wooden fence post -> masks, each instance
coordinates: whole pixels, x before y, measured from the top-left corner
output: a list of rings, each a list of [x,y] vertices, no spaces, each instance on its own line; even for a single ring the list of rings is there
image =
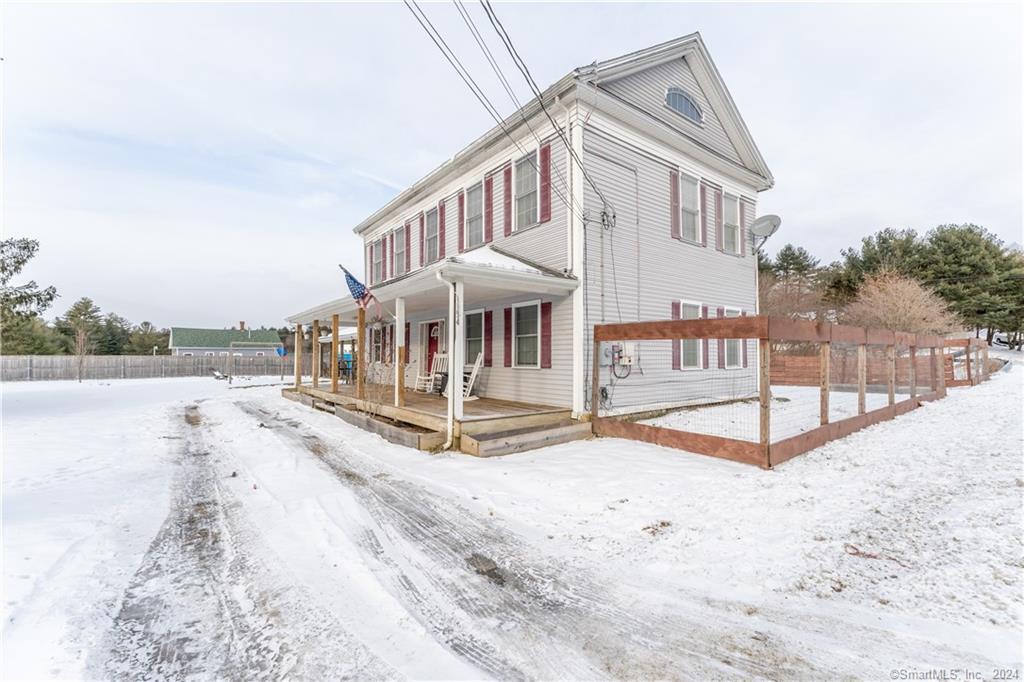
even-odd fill
[[[896,360],[895,345],[890,345],[886,347],[887,373],[887,382],[888,402],[889,406],[895,405],[895,387],[896,371],[895,366]]]
[[[33,380],[33,356],[28,356],[28,379],[29,381]]]
[[[759,394],[760,412],[759,439],[763,454],[764,461],[763,465],[765,469],[771,467],[770,444],[770,343],[769,339],[761,338],[759,342]]]
[[[930,364],[929,368],[930,372],[929,384],[930,392],[934,393],[938,392],[939,388],[938,375],[938,355],[934,346],[929,349]]]
[[[982,347],[981,352],[981,371],[980,373],[983,381],[988,379],[988,345]]]
[[[857,370],[858,392],[858,414],[862,415],[866,413],[866,344],[860,344],[857,348]]]
[[[593,424],[599,416],[600,394],[599,378],[600,370],[600,360],[599,356],[600,350],[600,345],[595,332],[594,336],[592,361],[591,412],[591,420]]]
[[[829,423],[829,402],[830,380],[830,342],[826,341],[820,343],[820,355],[819,366],[820,374],[819,378],[820,386],[820,424],[825,425]]]
[[[917,397],[916,384],[917,373],[916,370],[916,346],[910,346],[909,351],[910,367],[909,372],[910,396],[912,400]]]
[[[971,352],[970,343],[969,339],[967,345],[964,346],[966,369],[966,376],[968,384],[972,384],[972,373]]]

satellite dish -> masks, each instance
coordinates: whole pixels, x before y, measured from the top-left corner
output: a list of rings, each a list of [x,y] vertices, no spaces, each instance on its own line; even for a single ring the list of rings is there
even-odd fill
[[[765,240],[771,236],[777,231],[781,224],[781,218],[777,215],[771,214],[767,214],[756,219],[753,223],[750,228],[751,233],[755,236]]]

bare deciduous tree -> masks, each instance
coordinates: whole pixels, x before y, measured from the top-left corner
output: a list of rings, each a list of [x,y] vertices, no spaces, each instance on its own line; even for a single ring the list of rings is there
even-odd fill
[[[840,321],[852,325],[922,334],[943,334],[963,328],[962,324],[937,295],[922,286],[915,280],[891,271],[883,271],[867,278],[861,287],[855,300],[841,312]]]

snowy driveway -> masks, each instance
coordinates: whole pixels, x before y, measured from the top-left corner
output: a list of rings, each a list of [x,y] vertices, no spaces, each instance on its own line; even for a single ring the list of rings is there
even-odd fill
[[[983,385],[829,445],[770,472],[625,441],[582,442],[495,460],[412,452],[280,398],[275,388],[232,388],[203,379],[4,386],[4,677],[298,678],[555,678],[888,677],[891,671],[960,667],[990,678],[995,668],[1021,666],[1021,367]]]

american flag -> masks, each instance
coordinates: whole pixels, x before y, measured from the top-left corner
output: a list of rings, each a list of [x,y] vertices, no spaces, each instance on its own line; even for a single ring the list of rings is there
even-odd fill
[[[360,282],[346,269],[340,265],[339,266],[345,274],[346,282],[353,298],[361,308],[366,309],[374,299],[374,297],[368,288]]]

